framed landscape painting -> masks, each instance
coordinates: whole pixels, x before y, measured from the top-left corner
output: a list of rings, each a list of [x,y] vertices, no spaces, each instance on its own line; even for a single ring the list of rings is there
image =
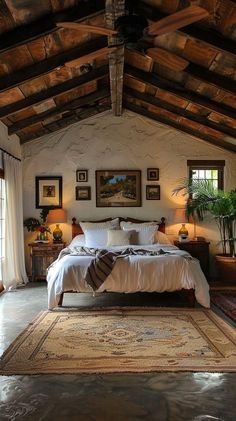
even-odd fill
[[[96,173],[96,207],[137,207],[141,206],[141,170],[106,170],[100,171],[99,169]]]

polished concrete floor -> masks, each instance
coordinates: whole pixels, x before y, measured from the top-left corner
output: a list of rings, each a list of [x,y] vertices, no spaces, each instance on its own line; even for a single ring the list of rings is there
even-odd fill
[[[0,377],[0,421],[10,420],[15,421],[33,420],[80,421],[138,421],[142,420],[165,421],[236,421],[236,374],[230,373],[155,373],[145,374],[71,375],[46,375],[4,376]],[[47,308],[47,299],[46,284],[38,282],[4,294],[0,296],[0,355],[39,312]],[[65,306],[79,305],[83,307],[106,305],[155,305],[158,300],[154,294],[138,295],[100,294],[96,299],[88,294],[67,294],[64,301]]]

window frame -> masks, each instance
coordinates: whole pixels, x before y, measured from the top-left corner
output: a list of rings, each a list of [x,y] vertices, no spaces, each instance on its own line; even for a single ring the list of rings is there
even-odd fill
[[[189,179],[190,181],[193,179],[192,174],[194,170],[218,170],[218,185],[217,189],[224,190],[224,171],[225,161],[223,160],[188,160],[187,162]]]

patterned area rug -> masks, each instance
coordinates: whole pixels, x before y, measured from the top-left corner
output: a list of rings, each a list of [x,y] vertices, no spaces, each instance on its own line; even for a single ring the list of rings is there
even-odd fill
[[[71,311],[43,312],[37,318],[14,342],[3,355],[0,367],[0,374],[79,373],[143,372],[162,371],[201,371],[236,372],[236,334],[235,330],[210,310],[198,309],[129,308],[101,309]]]
[[[229,291],[227,292],[219,292],[211,291],[210,293],[211,301],[218,307],[230,318],[236,323],[236,292]]]

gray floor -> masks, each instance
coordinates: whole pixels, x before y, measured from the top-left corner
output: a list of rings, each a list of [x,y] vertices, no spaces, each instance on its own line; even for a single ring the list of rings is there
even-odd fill
[[[124,421],[152,420],[159,421],[236,421],[236,374],[200,373],[156,373],[154,374],[120,374],[98,375],[49,375],[1,376],[0,381],[0,421],[11,420],[17,421],[32,420],[39,420]],[[0,355],[39,312],[47,308],[47,301],[46,284],[40,282],[3,294],[0,298]],[[64,305],[68,306],[78,305],[86,307],[94,305],[154,305],[159,300],[154,294],[136,295],[102,294],[95,298],[87,294],[66,294]],[[167,303],[171,305],[172,298],[166,297]]]

